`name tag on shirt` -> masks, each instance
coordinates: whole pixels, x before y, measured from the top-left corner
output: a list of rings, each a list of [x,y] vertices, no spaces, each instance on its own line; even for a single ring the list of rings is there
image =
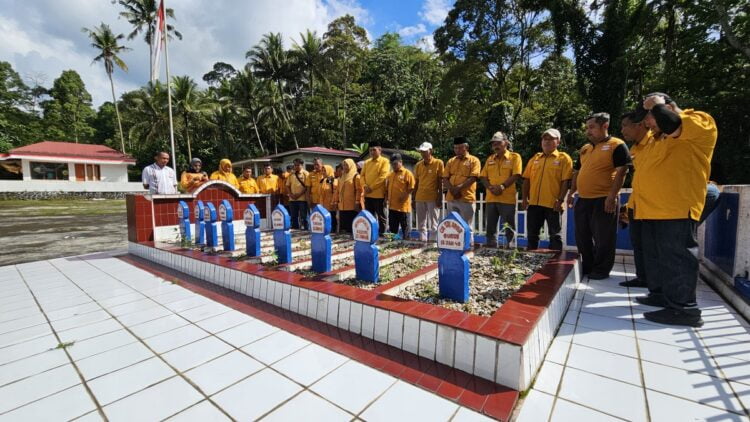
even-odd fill
[[[604,145],[606,146],[602,146],[601,150],[604,151],[610,150],[612,148],[608,145]]]

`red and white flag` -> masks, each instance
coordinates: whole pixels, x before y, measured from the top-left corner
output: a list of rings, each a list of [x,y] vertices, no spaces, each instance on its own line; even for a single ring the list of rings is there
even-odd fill
[[[151,42],[154,43],[152,50],[152,63],[151,70],[152,68],[151,80],[152,82],[158,80],[160,71],[159,62],[162,46],[164,42],[164,37],[166,32],[164,8],[163,0],[161,0],[157,11],[155,32]]]

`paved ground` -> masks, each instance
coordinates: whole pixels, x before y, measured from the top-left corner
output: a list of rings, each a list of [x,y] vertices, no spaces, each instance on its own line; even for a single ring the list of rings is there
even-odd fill
[[[747,421],[750,404],[750,325],[739,316],[715,293],[702,282],[699,286],[699,302],[706,325],[699,329],[671,327],[653,324],[643,319],[643,312],[656,309],[637,304],[632,297],[643,294],[644,290],[619,288],[616,283],[633,276],[634,268],[627,264],[619,264],[611,280],[589,281],[582,285],[547,355],[539,375],[521,409],[518,421],[598,421],[621,420],[644,421]]]
[[[108,255],[102,254],[80,258],[64,258],[0,267],[0,399],[0,420],[99,420],[103,419],[145,421],[166,419],[203,421],[216,420],[379,420],[480,421],[486,418],[430,393],[178,286]]]

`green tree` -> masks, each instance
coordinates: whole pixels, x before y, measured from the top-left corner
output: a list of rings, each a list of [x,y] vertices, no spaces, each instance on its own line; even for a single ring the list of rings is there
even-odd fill
[[[292,55],[296,62],[296,65],[300,67],[306,75],[309,92],[311,96],[315,94],[315,78],[325,81],[324,66],[325,57],[324,54],[324,47],[322,39],[318,37],[316,32],[308,30],[306,33],[300,33],[301,42],[298,44],[295,40]]]
[[[90,125],[90,121],[96,116],[91,104],[92,98],[86,89],[84,83],[77,72],[73,70],[65,70],[53,83],[50,93],[51,99],[42,103],[44,114],[43,123],[45,127],[45,136],[55,140],[72,140],[76,142],[83,141],[90,141],[96,131]]]
[[[102,61],[111,85],[111,91],[119,132],[121,143],[121,151],[125,153],[125,144],[120,115],[114,89],[114,85],[112,75],[115,65],[124,71],[128,71],[127,64],[117,55],[131,49],[118,44],[124,38],[123,34],[115,35],[107,24],[101,23],[99,27],[95,27],[92,29],[83,28],[83,32],[87,34],[92,42],[91,46],[96,49],[99,53],[93,61]]]
[[[172,99],[176,114],[182,115],[183,121],[184,138],[187,146],[188,161],[192,160],[192,153],[190,137],[190,127],[191,119],[198,119],[202,123],[207,122],[205,115],[211,110],[212,105],[198,89],[197,85],[189,76],[177,76],[172,78]]]

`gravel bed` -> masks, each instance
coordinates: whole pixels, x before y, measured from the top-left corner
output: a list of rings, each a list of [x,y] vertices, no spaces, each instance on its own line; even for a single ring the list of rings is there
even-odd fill
[[[469,302],[465,303],[459,303],[439,297],[438,276],[411,285],[402,289],[397,295],[401,298],[410,299],[482,316],[490,316],[514,293],[522,286],[531,275],[543,266],[546,261],[550,258],[551,254],[529,253],[517,251],[494,249],[479,249],[470,260]]]
[[[440,252],[436,249],[428,249],[421,253],[401,259],[380,268],[380,277],[378,283],[372,283],[360,280],[354,277],[338,281],[340,283],[369,290],[373,289],[379,286],[416,271],[436,262]]]

